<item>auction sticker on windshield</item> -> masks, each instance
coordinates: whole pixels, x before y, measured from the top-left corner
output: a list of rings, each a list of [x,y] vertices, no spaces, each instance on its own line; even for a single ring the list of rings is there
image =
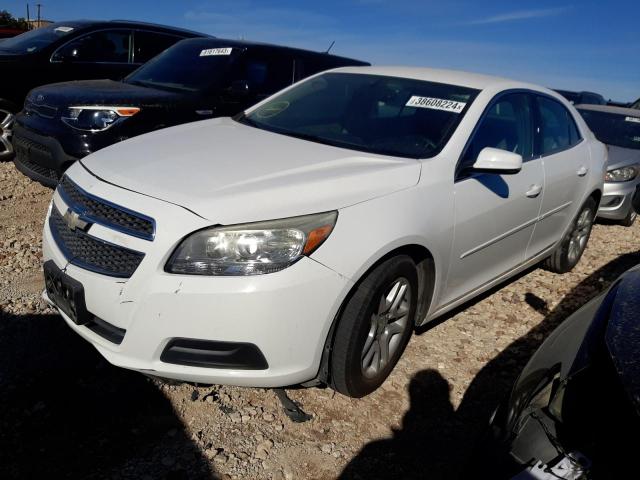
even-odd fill
[[[74,28],[73,27],[61,26],[55,28],[55,31],[66,33],[68,33],[74,30]]]
[[[625,121],[629,122],[640,123],[640,118],[636,117],[627,117],[626,116]]]
[[[232,51],[232,48],[228,47],[226,48],[217,48],[205,49],[201,51],[199,56],[213,56],[230,55]]]
[[[429,97],[412,96],[405,105],[409,107],[424,108],[447,111],[457,113],[461,113],[467,103]]]

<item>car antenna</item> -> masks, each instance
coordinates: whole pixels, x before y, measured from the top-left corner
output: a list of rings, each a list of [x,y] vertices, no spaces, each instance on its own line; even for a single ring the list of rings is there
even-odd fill
[[[334,45],[335,44],[335,40],[334,40],[329,47],[324,53],[327,54],[329,53],[331,49]]]

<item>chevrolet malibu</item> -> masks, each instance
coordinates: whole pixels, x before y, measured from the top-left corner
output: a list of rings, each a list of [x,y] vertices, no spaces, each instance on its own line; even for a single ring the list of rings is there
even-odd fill
[[[65,321],[113,364],[155,376],[199,383],[267,387],[326,384],[346,395],[359,398],[378,388],[397,363],[415,327],[425,324],[539,261],[558,274],[576,266],[587,244],[603,188],[606,153],[572,106],[557,93],[531,84],[466,73],[416,68],[346,67],[315,75],[282,91],[233,118],[204,120],[143,135],[91,154],[70,168],[55,191],[44,229],[45,299],[58,308]]]

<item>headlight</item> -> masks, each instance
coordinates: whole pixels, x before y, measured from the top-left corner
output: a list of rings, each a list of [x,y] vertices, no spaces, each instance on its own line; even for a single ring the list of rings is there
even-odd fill
[[[141,110],[136,107],[104,106],[73,106],[68,108],[67,115],[61,118],[64,123],[74,128],[89,131],[102,131],[107,129],[119,120],[133,116]]]
[[[328,238],[336,222],[337,212],[330,212],[278,220],[237,225],[226,227],[213,227],[193,233],[184,239],[177,248],[167,263],[165,269],[168,273],[201,275],[230,276],[257,275],[279,271],[291,265],[303,256],[311,254]]]
[[[638,176],[639,168],[638,164],[631,166],[623,167],[607,171],[605,175],[605,182],[625,182],[633,180]]]

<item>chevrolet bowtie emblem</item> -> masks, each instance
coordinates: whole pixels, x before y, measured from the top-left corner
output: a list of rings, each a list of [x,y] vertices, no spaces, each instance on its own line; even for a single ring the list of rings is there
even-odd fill
[[[85,230],[89,223],[81,219],[79,214],[68,208],[63,217],[66,223],[71,230],[75,231],[76,229]]]

